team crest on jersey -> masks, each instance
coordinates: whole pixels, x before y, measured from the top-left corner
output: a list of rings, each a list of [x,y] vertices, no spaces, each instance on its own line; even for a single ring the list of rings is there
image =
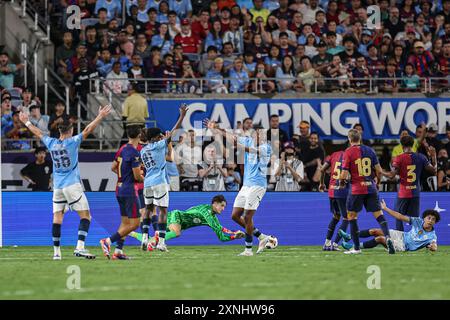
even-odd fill
[[[419,230],[418,235],[422,235],[423,234],[423,230]]]
[[[201,222],[202,221],[198,218],[194,218],[193,221],[195,224],[200,224]]]

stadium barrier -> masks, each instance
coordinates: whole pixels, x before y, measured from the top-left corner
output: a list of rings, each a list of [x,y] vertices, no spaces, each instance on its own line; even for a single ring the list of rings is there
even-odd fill
[[[256,226],[265,233],[273,235],[278,238],[280,245],[323,245],[330,218],[328,194],[324,193],[266,193],[254,218]],[[52,193],[3,192],[3,246],[52,246],[51,234],[52,218]],[[92,193],[88,192],[87,196],[92,214],[92,221],[86,244],[97,246],[100,239],[115,232],[120,222],[119,209],[114,192],[102,192]],[[450,198],[447,193],[421,193],[421,211],[438,206],[441,210],[441,222],[435,226],[439,245],[450,245]],[[202,226],[183,231],[181,238],[170,240],[169,245],[220,245],[221,243],[210,228]],[[183,210],[195,205],[209,203],[216,193],[206,192],[191,193],[174,192],[170,193],[170,205],[169,210],[178,209]],[[78,214],[70,212],[66,215],[62,229],[62,246],[72,246],[76,245],[79,219]],[[224,227],[235,230],[239,227],[231,219],[231,211],[236,193],[224,193],[228,203],[227,209],[218,217]],[[359,215],[359,229],[377,228],[378,224],[370,214],[364,212]],[[396,193],[380,193],[380,197],[386,200],[388,206],[393,207],[396,197]],[[390,228],[395,228],[394,220],[386,214]],[[243,245],[243,240],[222,243],[227,244]],[[134,245],[138,242],[133,239],[127,239],[127,245]],[[407,225],[404,230],[409,230]]]

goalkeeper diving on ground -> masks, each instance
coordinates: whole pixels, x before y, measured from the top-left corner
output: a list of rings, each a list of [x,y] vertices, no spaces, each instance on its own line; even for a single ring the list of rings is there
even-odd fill
[[[227,203],[225,197],[222,195],[217,195],[212,198],[211,204],[203,204],[195,206],[183,211],[181,210],[175,210],[168,212],[167,221],[166,241],[180,236],[182,231],[191,228],[201,226],[209,226],[216,234],[220,241],[227,241],[244,238],[246,234],[242,231],[232,231],[222,226],[218,220],[217,215],[224,211]],[[157,233],[154,238],[149,241],[148,250],[153,250],[159,241]],[[128,236],[130,236],[140,241],[142,240],[142,233],[133,232]]]

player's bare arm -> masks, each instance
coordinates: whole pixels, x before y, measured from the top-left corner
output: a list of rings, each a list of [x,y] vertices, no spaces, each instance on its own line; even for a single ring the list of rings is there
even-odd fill
[[[330,168],[330,164],[327,162],[325,162],[320,169],[319,189],[320,192],[324,192],[326,187],[324,182],[325,176],[326,171]]]
[[[382,210],[386,212],[390,215],[399,220],[409,223],[410,221],[410,217],[403,215],[387,207],[386,203],[383,198],[380,203],[381,205]]]
[[[30,121],[29,119],[29,115],[28,114],[21,111],[19,114],[19,118],[22,123],[36,136],[40,139],[43,137],[43,134],[41,130],[33,125]]]
[[[181,124],[186,115],[187,111],[189,110],[186,104],[182,104],[179,109],[179,117],[175,125],[174,126],[170,132],[169,130],[170,135],[170,139],[173,136],[174,132],[180,128],[181,126]]]
[[[114,160],[111,166],[111,171],[117,174],[118,174],[118,167],[119,165],[117,161],[115,160]]]
[[[86,139],[89,135],[93,133],[93,132],[104,118],[109,115],[112,109],[111,105],[107,105],[100,107],[99,110],[97,117],[90,123],[85,128],[82,133],[83,139]]]

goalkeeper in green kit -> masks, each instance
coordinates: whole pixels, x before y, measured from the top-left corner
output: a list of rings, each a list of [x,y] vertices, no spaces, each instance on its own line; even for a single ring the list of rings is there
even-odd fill
[[[207,225],[213,230],[221,241],[227,241],[244,238],[246,234],[242,231],[232,231],[227,229],[221,225],[216,215],[222,213],[226,206],[226,198],[222,195],[217,195],[213,197],[211,204],[205,204],[192,207],[184,211],[179,210],[175,210],[168,212],[167,221],[167,229],[165,237],[166,241],[180,236],[182,231],[193,227]],[[159,240],[157,234],[150,242],[149,240],[148,250],[150,251],[155,248]],[[141,241],[142,237],[141,233],[132,232],[129,236]]]

